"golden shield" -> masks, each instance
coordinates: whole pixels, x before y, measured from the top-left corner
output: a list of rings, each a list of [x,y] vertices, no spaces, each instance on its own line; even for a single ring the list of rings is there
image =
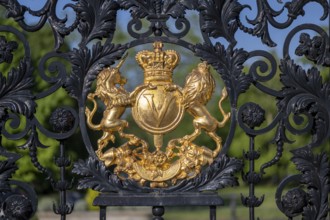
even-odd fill
[[[132,109],[132,114],[134,119],[139,126],[143,129],[153,134],[163,134],[168,132],[174,129],[178,125],[182,118],[184,111],[182,104],[180,104],[181,96],[180,92],[176,90],[172,91],[167,91],[166,85],[159,85],[153,89],[147,88],[142,90],[137,96],[135,104]]]

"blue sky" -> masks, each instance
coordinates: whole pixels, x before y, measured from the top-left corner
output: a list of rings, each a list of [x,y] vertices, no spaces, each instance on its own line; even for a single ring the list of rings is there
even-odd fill
[[[262,44],[260,39],[252,36],[241,31],[237,32],[236,36],[238,43],[237,48],[243,48],[248,51],[251,51],[256,49],[269,50],[274,50],[280,54],[282,53],[283,43],[287,35],[292,28],[298,25],[305,23],[312,23],[326,27],[329,27],[329,17],[323,21],[320,21],[320,19],[323,14],[323,9],[318,3],[312,2],[307,4],[304,8],[306,12],[305,16],[299,16],[299,19],[298,19],[292,23],[291,27],[283,30],[279,29],[276,29],[269,24],[269,29],[271,33],[271,37],[279,46],[272,48]],[[71,1],[68,0],[59,0],[57,7],[59,17],[63,18],[67,15],[69,19],[68,23],[73,22],[74,16],[72,9],[67,9],[63,10],[63,6]],[[257,10],[255,1],[249,0],[238,0],[242,4],[248,4],[252,6],[252,10],[245,8],[242,13],[243,17],[247,16],[246,17],[250,19],[254,19]],[[46,0],[19,0],[20,3],[24,5],[28,5],[31,9],[36,10],[40,9],[45,5]],[[279,10],[283,7],[284,3],[279,3],[275,0],[269,0],[270,3],[274,10]],[[123,19],[118,19],[122,24],[119,26],[124,26],[130,18],[128,13],[125,13]],[[286,12],[282,12],[283,15],[276,18],[280,22],[286,20],[287,16]],[[37,18],[33,18],[32,16],[27,16],[27,22],[33,23],[37,22]],[[312,36],[316,34],[310,31],[305,31]],[[298,42],[299,34],[295,38],[294,42]],[[219,39],[215,39],[216,42]],[[244,21],[245,19],[241,19]]]

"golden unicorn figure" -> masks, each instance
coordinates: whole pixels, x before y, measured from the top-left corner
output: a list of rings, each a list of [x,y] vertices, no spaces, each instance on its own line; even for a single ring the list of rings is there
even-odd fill
[[[86,107],[85,112],[88,126],[94,130],[103,130],[103,135],[98,141],[98,148],[96,152],[97,156],[102,160],[107,160],[106,165],[109,166],[115,163],[116,153],[122,154],[127,151],[127,146],[140,144],[144,147],[147,147],[146,142],[132,134],[124,134],[123,129],[128,126],[128,122],[120,118],[126,110],[126,107],[131,105],[136,93],[145,87],[139,87],[131,93],[127,92],[123,87],[126,83],[126,78],[122,77],[119,70],[127,56],[127,53],[119,63],[117,67],[107,67],[98,74],[97,79],[96,92],[88,94],[87,99],[93,102],[94,107],[92,111]],[[112,150],[106,154],[103,153],[103,149],[108,145],[109,141],[115,142],[114,132],[118,132],[121,138],[126,138],[130,140],[120,148],[114,151]],[[101,121],[98,125],[93,124],[92,119],[98,107],[95,97],[100,98],[106,107]]]

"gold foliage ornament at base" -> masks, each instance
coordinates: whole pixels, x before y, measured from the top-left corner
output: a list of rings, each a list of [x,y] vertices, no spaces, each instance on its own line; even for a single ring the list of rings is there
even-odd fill
[[[160,187],[167,187],[175,184],[178,180],[189,179],[200,173],[203,166],[211,164],[222,148],[222,139],[216,133],[217,129],[223,127],[230,118],[230,113],[225,113],[221,105],[227,96],[226,88],[222,90],[222,96],[219,102],[219,108],[224,120],[220,122],[209,113],[205,106],[213,94],[215,86],[215,81],[210,73],[209,66],[205,61],[199,64],[187,77],[183,88],[173,83],[172,76],[174,68],[178,65],[180,58],[179,54],[173,50],[162,50],[163,46],[162,42],[154,42],[154,51],[140,51],[136,56],[137,63],[144,69],[144,83],[136,88],[130,93],[123,87],[127,80],[121,76],[119,69],[123,65],[126,55],[116,67],[105,68],[97,75],[97,84],[95,92],[88,95],[87,99],[94,104],[92,111],[87,106],[85,111],[88,125],[91,129],[104,132],[102,136],[98,141],[98,148],[96,152],[99,159],[104,162],[107,167],[114,166],[114,173],[121,178],[129,178],[138,182],[143,186],[148,185],[153,188]],[[120,119],[127,107],[131,107],[133,118],[141,129],[152,134],[154,138],[153,146],[155,150],[151,152],[147,142],[133,134],[124,133],[125,128],[129,126],[127,121]],[[183,137],[171,140],[164,146],[163,139],[164,135],[176,128],[180,122],[186,110],[193,118],[194,132]],[[197,145],[192,142],[200,135],[202,130],[216,142],[216,149],[212,150],[206,147]],[[96,125],[91,121],[98,107],[96,98],[100,99],[106,107],[101,122]],[[107,147],[110,141],[115,144],[115,132],[121,138],[127,140],[123,145],[115,147]]]

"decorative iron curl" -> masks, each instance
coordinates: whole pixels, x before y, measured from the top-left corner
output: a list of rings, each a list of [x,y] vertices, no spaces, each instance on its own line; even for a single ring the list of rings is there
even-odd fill
[[[296,18],[300,15],[304,15],[305,13],[303,9],[305,5],[310,2],[314,1],[320,4],[323,8],[323,14],[320,20],[325,20],[329,13],[329,3],[325,0],[294,0],[285,4],[281,10],[277,11],[274,10],[267,1],[257,0],[257,6],[258,10],[257,15],[253,20],[246,18],[247,22],[253,25],[255,28],[249,28],[244,25],[239,19],[237,20],[240,29],[249,34],[253,36],[261,37],[262,42],[267,45],[271,47],[275,47],[276,43],[271,39],[268,27],[268,23],[269,24],[278,29],[284,29],[290,26]],[[286,7],[288,11],[287,20],[282,23],[276,21],[274,18],[282,14]]]
[[[152,30],[152,26],[149,27],[148,30],[142,33],[138,33],[142,28],[142,21],[140,20],[133,19],[129,21],[127,29],[128,33],[134,38],[138,39],[143,38],[145,38],[152,35],[153,31]]]
[[[330,48],[329,35],[320,27],[316,25],[312,24],[303,24],[296,27],[290,31],[285,40],[283,47],[283,57],[290,57],[289,50],[289,46],[291,42],[293,37],[299,32],[305,30],[310,30],[314,31],[321,36],[315,36],[312,40],[308,34],[304,33],[300,34],[300,44],[295,50],[295,54],[299,56],[305,55],[307,59],[319,65],[330,66]]]
[[[178,17],[175,22],[175,26],[178,32],[175,33],[170,31],[169,30],[168,28],[164,28],[163,31],[166,36],[176,38],[182,38],[182,37],[187,35],[190,29],[190,22],[184,17]]]
[[[309,147],[303,147],[292,151],[293,154],[292,161],[296,166],[296,168],[302,173],[297,175],[293,175],[286,178],[281,182],[277,189],[275,197],[277,206],[284,214],[290,218],[302,214],[303,219],[326,219],[329,207],[328,204],[328,193],[330,188],[329,179],[329,174],[330,168],[329,166],[328,157],[325,152],[315,155]],[[289,190],[286,195],[282,196],[283,188],[291,182],[294,182],[300,186]]]
[[[253,78],[253,83],[256,88],[265,93],[272,96],[278,97],[280,94],[279,92],[264,85],[260,82],[266,82],[272,80],[276,74],[278,68],[277,66],[277,62],[275,58],[271,53],[261,50],[257,50],[249,52],[249,56],[248,60],[253,58],[254,57],[260,57],[265,58],[270,62],[268,63],[264,60],[259,59],[251,64],[250,68],[249,69],[249,73]],[[266,75],[262,75],[258,74],[259,72],[263,74],[267,73]]]
[[[1,190],[0,197],[0,218],[5,219],[21,219],[26,220],[33,216],[36,211],[37,203],[37,197],[35,192],[32,187],[25,183],[19,182],[20,181],[11,180],[12,176],[18,168],[15,162],[21,157],[18,154],[9,152],[5,149],[3,147],[1,143],[1,135],[0,138],[0,154],[3,158],[7,158],[0,161],[0,186]],[[2,130],[3,123],[4,122],[0,121],[0,130]],[[16,186],[14,190],[14,186]]]
[[[314,67],[310,69],[306,72],[301,66],[297,65],[287,57],[286,59],[281,60],[280,70],[283,73],[279,76],[284,86],[281,91],[282,95],[278,99],[277,105],[281,113],[284,114],[283,119],[286,126],[289,131],[294,134],[301,134],[309,132],[312,134],[312,138],[311,142],[305,146],[319,146],[326,138],[330,136],[330,111],[329,107],[330,99],[328,95],[330,91],[330,87],[328,83],[323,83],[319,71]],[[294,122],[299,125],[303,123],[304,121],[301,115],[305,115],[307,118],[307,125],[302,129],[295,128],[290,124],[289,117],[292,112],[294,115]]]
[[[254,26],[254,28],[250,28],[245,26],[241,21],[242,20],[237,19],[238,25],[240,29],[244,32],[252,35],[253,36],[260,37],[263,43],[271,47],[275,47],[276,43],[271,39],[268,28],[268,23],[271,23],[272,25],[276,25],[277,23],[274,18],[278,16],[282,13],[284,9],[279,10],[281,11],[276,11],[272,8],[271,7],[267,1],[257,0],[257,7],[258,11],[256,17],[253,19],[249,19],[246,17],[247,22],[252,25]],[[249,6],[247,7],[251,10],[253,9]]]
[[[169,28],[167,24],[168,20],[169,20],[170,16],[166,15],[151,15],[147,17],[147,19],[150,23],[150,24],[146,31],[141,33],[137,32],[142,30],[142,21],[139,19],[132,19],[128,24],[128,33],[134,38],[138,39],[142,39],[148,37],[149,37],[153,34],[156,36],[162,36],[163,34],[168,37],[178,38],[182,38],[187,35],[190,29],[190,22],[184,17],[182,17],[176,18],[175,22],[175,26],[177,30],[177,32],[172,32]]]
[[[286,185],[294,183],[299,184],[299,183],[301,179],[301,174],[296,174],[298,175],[293,175],[289,176],[282,180],[278,187],[277,188],[275,196],[276,204],[280,211],[284,213],[287,217],[291,218],[296,216],[302,213],[303,209],[307,204],[307,193],[302,189],[298,187],[290,190],[284,195],[283,194],[284,189]]]
[[[17,140],[22,138],[25,136],[26,136],[30,129],[31,128],[30,123],[27,122],[25,125],[24,129],[21,130],[21,131],[13,133],[9,133],[7,129],[6,130],[6,126],[4,127],[3,128],[2,133],[4,136],[5,137],[12,140]],[[24,120],[19,114],[13,113],[9,113],[7,117],[4,119],[3,120],[4,124],[8,124],[8,126],[12,129],[16,129],[20,127],[20,125],[25,124],[21,121]]]
[[[17,0],[11,0],[7,1],[5,0],[1,0],[0,5],[2,5],[7,9],[6,13],[7,17],[11,17],[15,19],[22,28],[26,31],[30,32],[34,32],[39,30],[44,27],[44,26],[48,19],[50,23],[54,34],[55,39],[55,43],[54,47],[57,51],[64,42],[64,37],[71,33],[78,25],[78,21],[77,16],[71,26],[66,27],[65,23],[67,22],[67,15],[62,19],[58,18],[56,11],[57,4],[58,0],[47,0],[44,5],[40,10],[35,11],[25,6],[20,4]],[[25,17],[27,13],[35,17],[39,17],[39,21],[34,25],[30,25],[25,22]],[[71,4],[66,4],[63,9],[70,7],[74,9]]]
[[[22,123],[20,122],[24,119],[19,116],[20,115],[26,118],[26,121],[33,117],[36,108],[35,97],[32,93],[31,90],[33,86],[32,70],[30,48],[29,44],[23,33],[12,27],[6,26],[0,26],[0,32],[6,32],[10,33],[14,35],[20,40],[23,45],[24,51],[24,57],[20,61],[17,68],[13,68],[8,72],[7,77],[1,75],[0,78],[0,118],[1,122],[5,124],[6,122],[10,121],[9,126],[14,129],[19,127]],[[6,130],[6,126],[1,126],[1,133],[6,137],[10,139],[15,140],[22,138],[26,135],[30,128],[28,121],[23,130],[15,134],[11,134]]]
[[[36,95],[36,99],[40,99],[45,97],[53,93],[61,87],[65,82],[66,78],[68,74],[66,70],[66,68],[63,63],[59,61],[55,61],[51,62],[48,66],[48,71],[54,74],[50,76],[46,75],[45,66],[47,61],[53,58],[62,58],[63,60],[68,59],[68,55],[63,53],[51,52],[49,52],[49,53],[42,57],[42,58],[39,63],[38,67],[38,71],[40,75],[40,76],[44,81],[48,83],[53,84],[51,87],[37,94]],[[54,73],[58,73],[55,75]]]

